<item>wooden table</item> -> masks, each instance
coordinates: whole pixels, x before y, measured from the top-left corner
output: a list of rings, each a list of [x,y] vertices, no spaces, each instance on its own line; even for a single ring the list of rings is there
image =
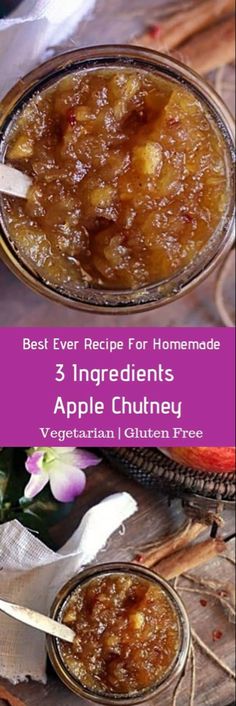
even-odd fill
[[[210,277],[190,294],[182,298],[175,303],[153,311],[131,316],[97,315],[71,310],[61,305],[56,304],[33,292],[15,278],[2,263],[0,269],[0,301],[5,303],[1,308],[0,319],[0,326],[81,326],[147,326],[218,326],[222,323],[214,303],[213,295],[215,274]],[[196,0],[160,0],[104,0],[97,0],[95,10],[91,17],[83,22],[71,41],[67,42],[63,48],[70,49],[79,46],[114,43],[127,43],[134,35],[139,36],[145,27],[152,24],[168,13],[190,5]],[[234,71],[232,66],[228,66],[213,73],[209,78],[228,105],[230,109],[234,111]],[[227,298],[232,312],[234,304],[234,266],[227,277]]]
[[[97,558],[97,562],[122,560],[127,561],[131,560],[140,546],[161,536],[178,527],[184,519],[180,500],[174,500],[170,508],[166,497],[144,488],[117,472],[106,462],[102,462],[99,466],[88,472],[88,481],[86,491],[78,500],[70,516],[54,531],[54,537],[59,543],[63,543],[75,528],[86,510],[106,496],[117,491],[129,491],[138,502],[139,510],[126,524],[125,532],[116,532],[110,540],[105,552],[101,552]],[[219,605],[210,599],[204,608],[200,603],[200,594],[184,593],[183,597],[192,623],[202,638],[230,667],[234,669],[234,626],[227,619]],[[228,678],[222,670],[210,662],[197,648],[196,652],[197,664],[197,684],[195,706],[230,706],[234,697],[234,687],[232,679]],[[48,671],[48,681],[46,687],[35,682],[24,683],[14,687],[5,682],[5,686],[25,702],[26,706],[82,706],[87,703],[66,690],[49,666]],[[222,559],[218,559],[201,569],[201,575],[218,578],[227,577],[233,581],[233,567]],[[187,676],[177,706],[189,706],[189,680]],[[233,533],[234,512],[225,512],[225,534]],[[172,689],[162,695],[158,701],[158,706],[172,706]],[[212,633],[213,629],[222,630],[222,639],[217,642],[212,642]],[[148,701],[147,706],[157,706],[156,699]]]

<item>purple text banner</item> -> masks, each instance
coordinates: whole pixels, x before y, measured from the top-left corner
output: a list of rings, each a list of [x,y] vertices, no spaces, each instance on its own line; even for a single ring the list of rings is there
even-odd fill
[[[49,328],[5,328],[0,331],[1,345],[1,417],[0,446],[6,446],[184,446],[234,446],[234,330],[221,328],[110,328]]]

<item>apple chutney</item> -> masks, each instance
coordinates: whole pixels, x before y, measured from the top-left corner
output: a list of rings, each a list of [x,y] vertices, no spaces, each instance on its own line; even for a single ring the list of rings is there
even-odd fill
[[[71,627],[76,632],[73,644],[60,642],[60,653],[64,664],[73,677],[92,693],[103,695],[136,695],[159,684],[169,673],[175,662],[180,649],[180,623],[176,608],[161,585],[134,574],[116,573],[105,575],[101,575],[77,587],[70,595],[63,609],[61,617],[62,622]]]
[[[25,172],[33,179],[27,200],[3,196],[4,214],[10,241],[20,257],[44,282],[73,296],[82,288],[132,290],[165,280],[183,271],[206,245],[222,222],[229,200],[224,139],[209,111],[192,91],[174,80],[140,68],[116,67],[76,71],[35,93],[16,116],[7,136],[6,163]]]

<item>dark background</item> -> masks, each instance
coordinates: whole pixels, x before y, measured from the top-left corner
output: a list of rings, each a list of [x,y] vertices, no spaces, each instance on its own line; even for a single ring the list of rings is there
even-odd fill
[[[19,3],[19,0],[4,0],[0,2],[0,17],[4,17],[5,16],[10,12],[16,8]]]

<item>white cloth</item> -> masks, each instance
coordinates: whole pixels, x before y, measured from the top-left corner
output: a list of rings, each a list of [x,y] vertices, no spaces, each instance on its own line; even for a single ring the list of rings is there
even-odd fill
[[[0,528],[0,594],[1,598],[38,611],[47,615],[54,598],[60,587],[85,566],[92,562],[97,554],[105,545],[111,534],[121,526],[137,509],[137,502],[126,492],[111,495],[86,513],[80,525],[66,544],[57,553],[48,548],[34,535],[25,528],[16,520],[3,524]],[[45,638],[42,633],[7,616],[0,612],[0,676],[8,679],[13,683],[26,680],[28,676],[37,681],[46,683],[46,663]]]
[[[13,86],[15,82],[29,71],[48,57],[48,51],[52,46],[57,45],[68,37],[84,16],[93,9],[96,0],[36,0],[23,0],[10,17],[0,21],[0,65],[1,69],[0,86],[0,99]]]

